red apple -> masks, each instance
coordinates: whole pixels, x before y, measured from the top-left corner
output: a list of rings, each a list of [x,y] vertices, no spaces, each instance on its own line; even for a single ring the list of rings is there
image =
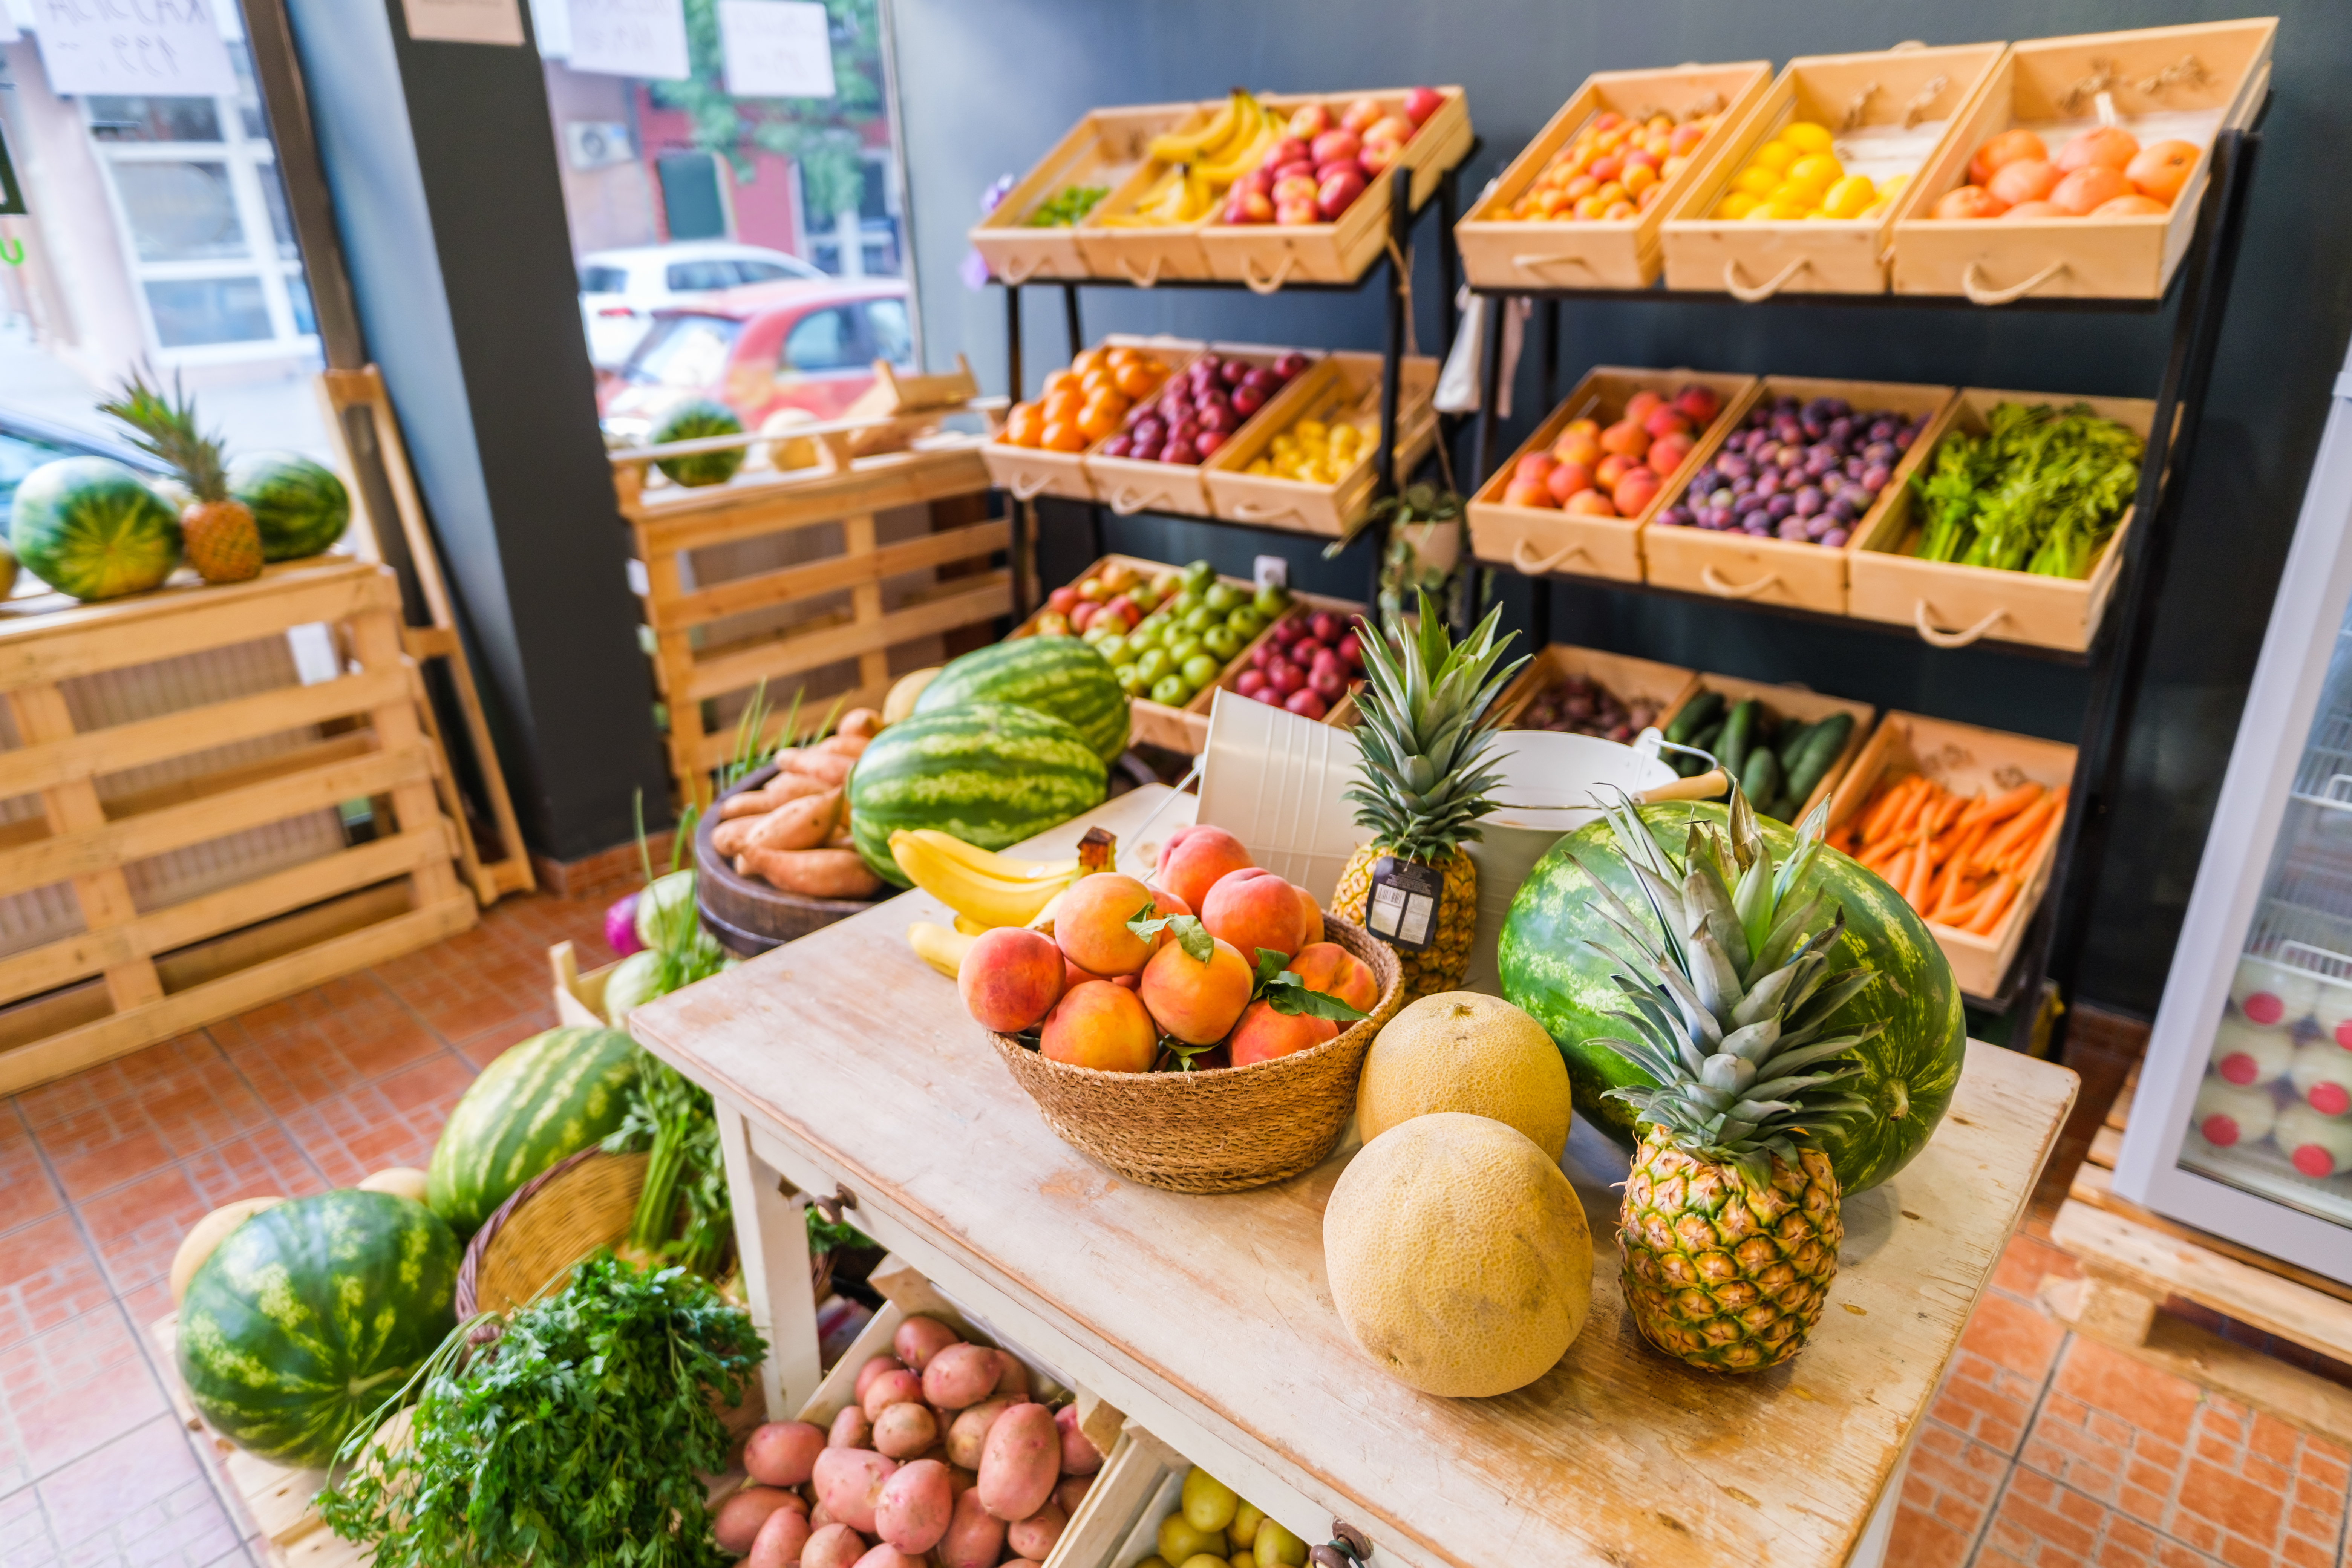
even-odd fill
[[[1229,203],[1225,221],[1230,224],[1270,224],[1275,220],[1276,205],[1269,191],[1252,189],[1238,189]]]
[[[1306,681],[1305,673],[1296,665],[1287,660],[1278,658],[1269,665],[1266,671],[1267,682],[1276,693],[1286,698],[1303,689]]]
[[[1336,616],[1327,611],[1318,611],[1310,617],[1307,623],[1310,635],[1315,641],[1323,644],[1331,643],[1344,629],[1344,623]]]
[[[1303,174],[1287,174],[1278,180],[1272,193],[1273,199],[1277,207],[1287,203],[1314,202],[1318,187],[1312,172]]]
[[[1282,179],[1296,176],[1312,178],[1315,172],[1315,165],[1310,154],[1303,153],[1297,159],[1274,166],[1277,184]]]
[[[1393,141],[1401,144],[1411,138],[1416,127],[1415,123],[1402,115],[1388,114],[1372,123],[1363,133],[1363,140],[1368,142],[1382,140]]]
[[[1352,163],[1362,149],[1362,139],[1351,130],[1334,130],[1317,136],[1311,145],[1311,157],[1318,167],[1337,163]]]
[[[1268,684],[1262,669],[1253,668],[1244,669],[1235,679],[1234,689],[1241,695],[1254,697]]]
[[[1425,122],[1444,102],[1444,96],[1433,89],[1426,87],[1417,87],[1408,90],[1403,100],[1403,110],[1406,117],[1415,128]]]
[[[1325,700],[1314,689],[1303,687],[1288,695],[1283,705],[1290,712],[1313,721],[1320,721],[1326,716],[1328,710]]]
[[[1086,631],[1103,606],[1091,603],[1082,602],[1068,612],[1072,631],[1080,632]]]
[[[1402,152],[1401,145],[1388,141],[1367,142],[1356,163],[1368,180],[1381,176],[1395,165]]]
[[[1260,169],[1279,170],[1289,163],[1311,161],[1310,142],[1312,138],[1287,134],[1275,142],[1260,162]]]
[[[1282,226],[1307,226],[1325,221],[1316,201],[1311,197],[1303,199],[1278,200],[1276,205],[1276,224]]]
[[[1067,616],[1082,601],[1075,587],[1066,585],[1055,589],[1049,595],[1047,603],[1049,609]]]
[[[1361,132],[1382,118],[1387,111],[1378,100],[1369,97],[1362,97],[1352,101],[1339,117],[1339,126],[1360,135]]]
[[[1334,121],[1330,110],[1322,103],[1312,103],[1295,110],[1285,129],[1287,137],[1304,141],[1310,141],[1330,129]]]
[[[1653,438],[1679,434],[1687,434],[1691,429],[1690,422],[1679,410],[1669,405],[1662,405],[1652,410],[1643,422],[1643,427]]]
[[[1334,669],[1319,669],[1309,676],[1309,689],[1326,702],[1335,702],[1345,694],[1348,683],[1345,675]]]

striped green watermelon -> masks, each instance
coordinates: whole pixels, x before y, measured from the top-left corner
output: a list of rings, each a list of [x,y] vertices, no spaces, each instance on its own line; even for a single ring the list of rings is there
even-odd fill
[[[698,399],[688,402],[672,411],[649,436],[649,444],[659,445],[743,433],[742,421],[728,408],[713,401]],[[656,465],[663,474],[680,486],[698,487],[723,484],[731,479],[745,461],[747,448],[738,447],[719,451],[661,459]]]
[[[9,527],[10,542],[19,561],[45,583],[79,601],[98,601],[142,592],[160,586],[180,560],[181,531],[176,514],[131,468],[109,458],[81,456],[45,464],[25,478],[15,496]]]
[[[1108,763],[1127,749],[1129,734],[1129,703],[1107,659],[1079,638],[1040,635],[992,644],[951,660],[922,691],[913,710],[919,715],[972,702],[996,702],[1026,708],[1064,720],[1080,731]]]
[[[1806,882],[1829,889],[1848,920],[1836,969],[1865,962],[1883,976],[1847,1005],[1840,1030],[1885,1018],[1888,1028],[1855,1051],[1864,1075],[1839,1089],[1872,1102],[1878,1118],[1849,1117],[1843,1131],[1822,1136],[1845,1194],[1864,1190],[1893,1176],[1927,1141],[1950,1103],[1962,1063],[1966,1035],[1959,990],[1932,933],[1888,883],[1824,845]],[[1589,944],[1613,936],[1590,893],[1590,879],[1571,854],[1595,868],[1645,923],[1654,923],[1604,819],[1562,837],[1535,867],[1514,898],[1497,945],[1503,994],[1543,1024],[1566,1056],[1576,1111],[1630,1149],[1633,1142],[1633,1107],[1603,1096],[1610,1089],[1651,1082],[1612,1050],[1591,1042],[1625,1028],[1607,1013],[1625,1004],[1607,979],[1612,964]],[[1727,813],[1718,804],[1679,803],[1640,809],[1652,832],[1677,853],[1694,818],[1721,824]],[[1790,828],[1759,817],[1759,827],[1773,856],[1785,859],[1796,843]]]
[[[397,1392],[454,1327],[452,1296],[462,1251],[448,1227],[428,1208],[391,1194],[346,1189],[294,1200],[258,1213],[229,1234],[193,1278],[179,1310],[176,1355],[180,1374],[195,1408],[220,1435],[263,1458],[292,1468],[325,1468],[345,1437]]]
[[[251,510],[261,538],[265,561],[273,563],[312,556],[327,551],[341,539],[352,519],[350,493],[335,472],[299,453],[281,449],[243,454],[232,463],[227,476],[231,495]]]
[[[972,702],[934,712],[919,713],[885,729],[861,754],[851,778],[848,797],[856,845],[867,865],[887,881],[902,888],[910,885],[887,847],[890,835],[899,829],[935,828],[991,850],[1008,847],[1101,804],[1107,793],[1107,763],[1087,738],[1061,719],[1021,707],[988,702]]]
[[[518,1188],[563,1158],[599,1142],[619,1125],[626,1110],[629,1085],[638,1070],[638,1051],[629,1036],[617,1030],[572,1026],[550,1030],[510,1047],[480,1074],[454,1109],[433,1153],[428,1171],[427,1202],[460,1237],[469,1237]]]

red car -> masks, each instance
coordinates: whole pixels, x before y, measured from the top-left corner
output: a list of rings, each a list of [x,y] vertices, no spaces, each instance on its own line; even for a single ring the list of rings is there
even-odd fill
[[[692,304],[662,310],[625,363],[600,392],[600,415],[614,433],[641,438],[677,405],[705,397],[730,407],[752,431],[779,409],[799,409],[822,420],[837,417],[873,383],[876,359],[911,368],[914,361],[907,283],[901,279],[768,282],[699,295]]]

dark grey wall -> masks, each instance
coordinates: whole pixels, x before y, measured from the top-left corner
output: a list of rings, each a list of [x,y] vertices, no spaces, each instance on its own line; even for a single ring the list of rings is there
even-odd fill
[[[1912,37],[1934,44],[2015,39],[2263,13],[2245,5],[2110,0],[1828,0],[1626,5],[1586,0],[1449,0],[1440,5],[1305,0],[1272,6],[1209,0],[1107,5],[1089,0],[893,0],[927,354],[937,363],[966,352],[987,386],[1003,385],[1002,298],[966,290],[955,273],[981,193],[998,174],[1021,172],[1091,105],[1215,96],[1235,81],[1291,91],[1437,82],[1464,84],[1486,150],[1465,173],[1465,193],[1501,169],[1590,70],[1878,48]],[[2189,508],[2158,620],[2149,687],[2129,742],[2129,790],[2118,807],[2082,989],[2087,997],[2134,1011],[2154,1010],[2352,315],[2352,217],[2321,194],[2338,184],[2351,130],[2341,83],[2352,76],[2352,12],[2336,0],[2284,0],[2271,111]],[[1613,363],[1937,382],[2064,393],[2152,395],[2167,343],[2161,319],[1596,304],[1568,310],[1562,353],[1563,386],[1590,364]],[[2077,670],[1597,592],[1555,589],[1553,637],[2069,740],[2079,722],[2084,680]],[[1087,327],[1377,349],[1378,298],[1102,292],[1088,294]],[[1239,537],[1195,525],[1167,541],[1179,558],[1199,550],[1232,568],[1279,536]],[[1032,384],[1062,350],[1058,297],[1038,290],[1027,310]],[[1433,223],[1417,247],[1420,341],[1436,342]],[[1529,352],[1507,453],[1539,414]],[[1150,554],[1150,525],[1129,519],[1118,531],[1120,546]],[[1505,600],[1522,615],[1526,590],[1510,584]]]

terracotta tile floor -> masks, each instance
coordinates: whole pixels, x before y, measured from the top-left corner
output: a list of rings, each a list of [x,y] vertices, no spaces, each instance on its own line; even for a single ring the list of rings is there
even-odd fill
[[[241,1518],[169,1410],[145,1327],[168,1312],[167,1267],[185,1226],[211,1207],[240,1196],[322,1191],[390,1164],[424,1164],[448,1110],[476,1070],[509,1044],[553,1023],[545,948],[569,937],[586,968],[605,962],[600,903],[541,898],[504,901],[474,931],[429,950],[20,1096],[0,1107],[0,1568],[205,1568],[261,1563]],[[2006,1252],[1918,1439],[1887,1561],[1893,1568],[2120,1568],[2147,1563],[2171,1568],[2349,1568],[2347,1453],[2064,1332],[2034,1304],[2040,1279],[2072,1263],[2041,1239],[2066,1173],[2045,1179],[2033,1219]],[[2060,1145],[2068,1171],[2087,1142],[2095,1112]]]

